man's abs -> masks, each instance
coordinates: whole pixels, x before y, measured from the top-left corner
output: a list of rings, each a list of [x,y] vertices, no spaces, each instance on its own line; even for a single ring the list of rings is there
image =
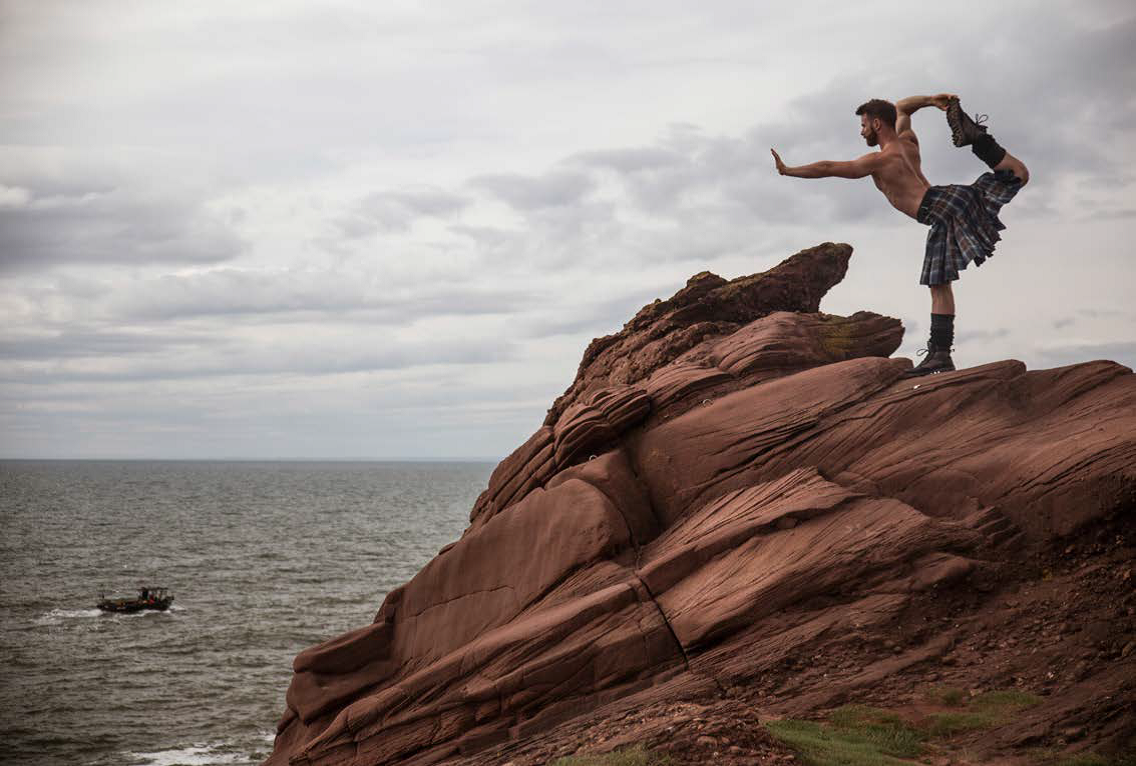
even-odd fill
[[[921,172],[918,149],[913,145],[894,152],[884,152],[891,155],[886,163],[872,176],[876,185],[895,208],[915,219],[921,202],[930,184]]]

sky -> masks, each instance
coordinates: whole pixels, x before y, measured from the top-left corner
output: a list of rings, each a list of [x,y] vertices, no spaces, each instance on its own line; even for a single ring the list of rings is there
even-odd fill
[[[789,165],[866,154],[854,108],[867,99],[953,92],[1031,172],[1031,181],[1001,213],[1007,228],[993,258],[955,282],[957,367],[1017,358],[1034,370],[1105,358],[1136,367],[1136,259],[1136,7],[1127,2],[700,2],[253,2],[0,2],[0,458],[336,459],[500,459],[536,431],[553,399],[569,386],[589,340],[618,330],[644,303],[668,297],[703,269],[729,279],[766,270],[798,250],[831,240],[855,247],[847,277],[824,298],[820,310],[840,315],[866,310],[900,318],[907,331],[897,355],[910,357],[928,341],[930,294],[918,282],[927,229],[891,208],[869,180],[788,178],[775,173],[769,149],[775,146]],[[943,113],[931,107],[913,117],[930,183],[970,183],[987,168],[967,150],[953,147]]]

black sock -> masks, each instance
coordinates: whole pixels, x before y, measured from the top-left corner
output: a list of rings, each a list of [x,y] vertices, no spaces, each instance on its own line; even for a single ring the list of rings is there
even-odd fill
[[[972,152],[992,169],[1006,156],[1006,150],[1000,146],[990,134],[984,133],[973,140],[972,145]]]
[[[953,343],[954,331],[954,314],[941,314],[931,313],[931,330],[930,345],[933,350],[945,350],[949,351]]]

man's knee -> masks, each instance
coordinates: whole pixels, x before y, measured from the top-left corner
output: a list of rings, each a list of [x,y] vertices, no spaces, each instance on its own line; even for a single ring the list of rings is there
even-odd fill
[[[1025,164],[1018,160],[1013,164],[1012,171],[1019,180],[1023,186],[1028,183],[1030,176],[1029,171]]]

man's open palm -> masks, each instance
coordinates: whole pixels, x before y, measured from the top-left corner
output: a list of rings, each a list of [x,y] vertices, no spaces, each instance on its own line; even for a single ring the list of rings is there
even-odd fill
[[[776,168],[780,174],[784,175],[786,166],[785,165],[778,154],[775,150],[771,148],[771,152],[775,161]]]

